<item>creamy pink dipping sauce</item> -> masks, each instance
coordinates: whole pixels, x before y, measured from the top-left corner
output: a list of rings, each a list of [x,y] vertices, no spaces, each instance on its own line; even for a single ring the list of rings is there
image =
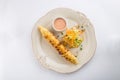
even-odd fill
[[[54,27],[58,30],[64,30],[66,26],[66,21],[62,18],[57,18],[54,22]]]

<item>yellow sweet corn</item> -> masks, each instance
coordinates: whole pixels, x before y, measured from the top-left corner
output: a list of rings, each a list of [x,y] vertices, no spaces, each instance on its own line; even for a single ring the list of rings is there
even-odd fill
[[[38,27],[38,28],[44,38],[49,42],[50,42],[50,43],[54,48],[55,46],[55,48],[59,53],[62,57],[63,57],[68,61],[69,61],[74,64],[77,64],[78,62],[77,58],[64,46],[63,46],[57,38],[49,31],[45,28],[41,26]]]

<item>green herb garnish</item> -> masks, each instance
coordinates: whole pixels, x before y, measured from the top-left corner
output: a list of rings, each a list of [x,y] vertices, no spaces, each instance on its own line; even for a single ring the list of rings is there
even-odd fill
[[[83,28],[83,26],[80,27]]]
[[[76,46],[79,46],[82,42],[82,40],[80,40],[77,38],[76,37],[75,41],[74,41]]]
[[[80,47],[80,50],[82,50],[82,47]]]
[[[84,45],[81,44],[80,46],[82,47]]]
[[[63,32],[61,32],[61,35],[63,35]]]

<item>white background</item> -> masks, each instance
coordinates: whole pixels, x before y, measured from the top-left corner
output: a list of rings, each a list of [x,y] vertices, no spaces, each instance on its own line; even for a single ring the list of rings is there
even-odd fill
[[[0,80],[120,80],[120,1],[118,0],[0,0]],[[95,28],[96,35],[97,41],[97,47],[96,52],[94,56],[91,61],[82,68],[76,72],[69,74],[62,74],[46,69],[39,64],[34,55],[32,49],[31,36],[31,32],[35,22],[42,16],[46,14],[49,10],[59,7],[64,7],[71,8],[77,11],[80,11],[86,14],[86,16],[90,19],[93,24]]]

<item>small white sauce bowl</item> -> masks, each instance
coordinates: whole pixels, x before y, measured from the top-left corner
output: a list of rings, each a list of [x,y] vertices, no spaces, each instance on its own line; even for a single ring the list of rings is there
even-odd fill
[[[63,17],[57,17],[55,18],[54,18],[52,22],[52,26],[55,31],[61,32],[67,29],[67,20]],[[58,18],[59,20],[59,18],[64,20],[65,22],[65,27],[62,29],[57,29],[55,26],[55,22]]]

